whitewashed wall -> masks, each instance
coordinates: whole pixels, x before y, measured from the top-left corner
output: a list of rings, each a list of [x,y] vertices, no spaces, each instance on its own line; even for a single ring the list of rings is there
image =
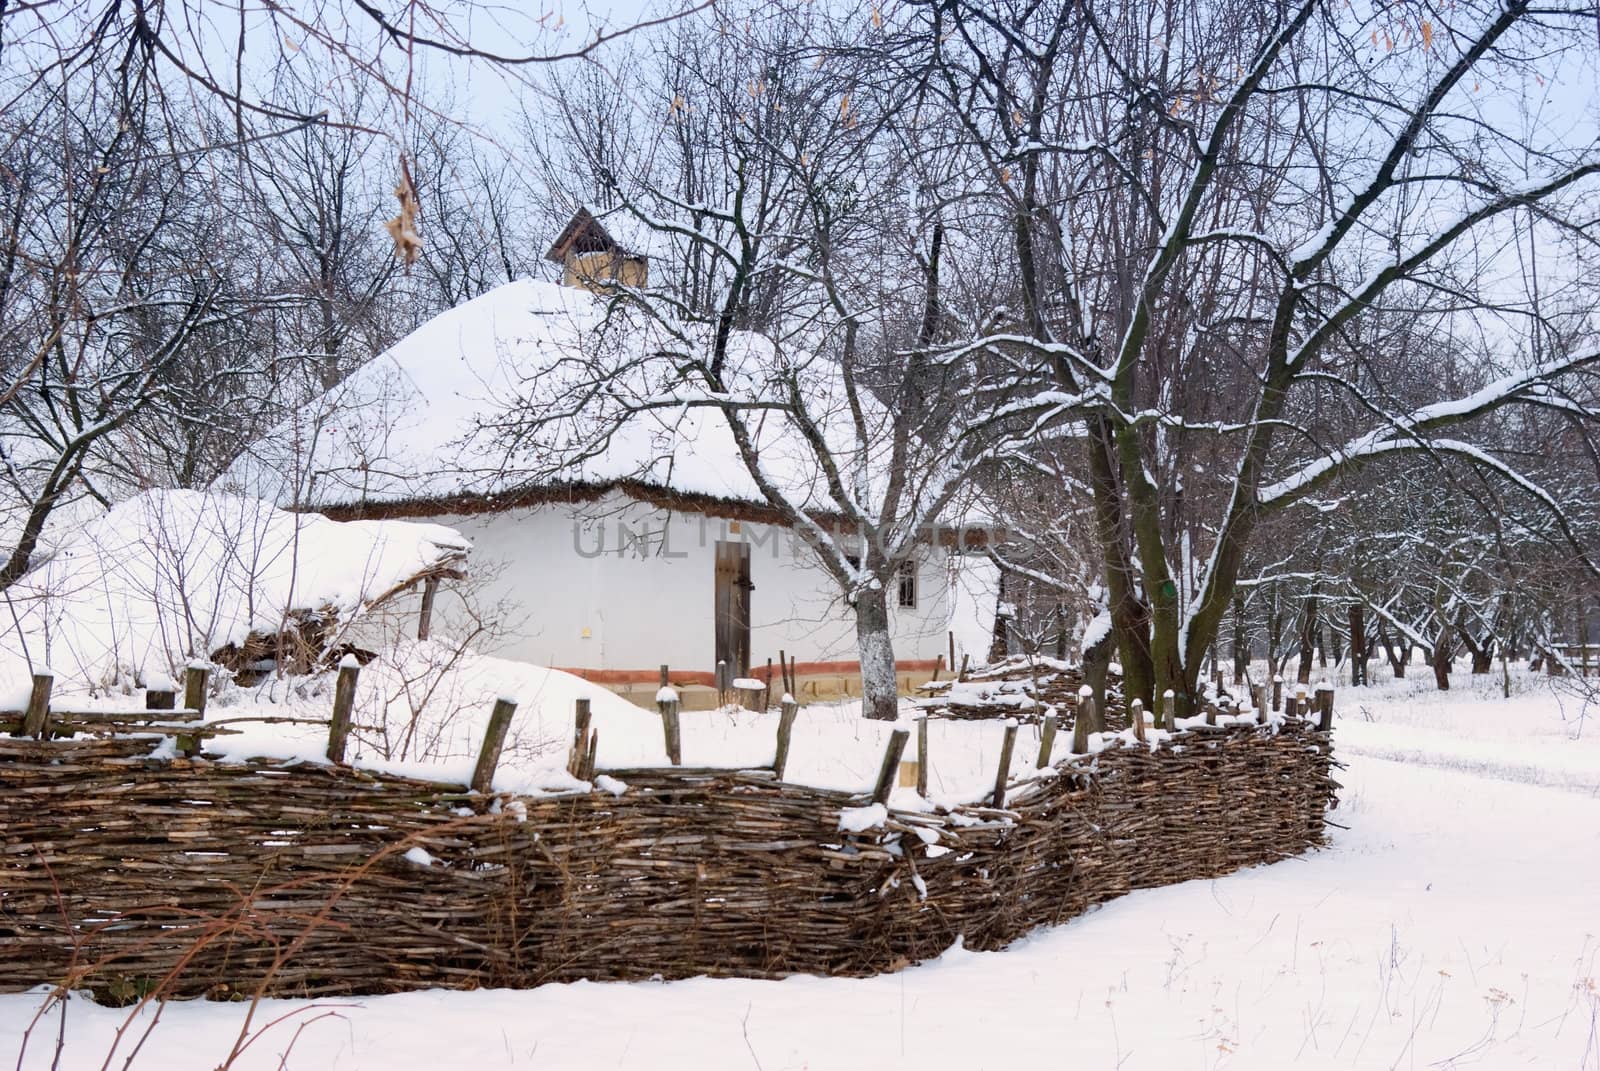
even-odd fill
[[[813,560],[807,548],[781,528],[690,513],[674,513],[615,495],[596,503],[547,505],[498,513],[431,518],[456,529],[472,541],[470,597],[479,609],[497,620],[503,637],[480,650],[542,665],[594,669],[649,670],[664,662],[684,670],[714,670],[714,550],[717,539],[742,540],[751,544],[751,656],[757,666],[784,650],[801,661],[856,661],[853,614],[835,595],[833,581]],[[889,602],[897,660],[931,659],[947,650],[950,593],[945,550],[924,546],[918,565],[918,603],[915,609],[901,609],[892,590]],[[463,608],[447,582],[436,607],[436,629],[459,627]]]

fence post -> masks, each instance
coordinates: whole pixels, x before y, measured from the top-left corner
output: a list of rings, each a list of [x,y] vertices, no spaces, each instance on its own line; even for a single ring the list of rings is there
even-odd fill
[[[508,728],[517,704],[511,698],[501,697],[495,703],[469,787],[476,792],[485,794],[491,791],[495,771],[502,752]]]
[[[168,678],[163,676],[158,680],[150,679],[147,684],[145,705],[147,710],[173,710],[176,706],[175,684]]]
[[[918,720],[917,794],[925,797],[927,793],[928,769],[928,715],[922,715]]]
[[[590,781],[594,780],[599,735],[597,727],[589,734],[581,776],[582,780]]]
[[[53,687],[53,675],[47,671],[33,673],[31,691],[24,717],[22,731],[24,736],[40,739],[46,734],[49,718],[50,697]]]
[[[1280,712],[1282,709],[1282,693],[1284,680],[1280,673],[1273,676],[1272,687],[1272,696],[1271,694],[1272,705],[1271,709],[1275,712]]]
[[[1166,728],[1173,733],[1178,730],[1177,721],[1177,713],[1176,692],[1172,689],[1168,689],[1163,693],[1162,702],[1165,714]]]
[[[798,704],[791,695],[785,694],[782,699],[780,718],[778,726],[775,758],[773,767],[776,780],[781,781],[784,776],[790,751],[792,729],[798,710]]]
[[[1129,705],[1130,719],[1137,740],[1142,743],[1147,741],[1144,712],[1142,700],[1134,698]]]
[[[360,668],[359,663],[353,655],[346,655],[341,661],[335,691],[332,715],[330,722],[327,757],[331,762],[341,764],[345,762],[346,741],[350,730],[351,718]]]
[[[1088,754],[1088,738],[1094,713],[1093,689],[1087,685],[1080,687],[1079,699],[1075,713],[1072,752],[1076,754]]]
[[[1259,724],[1268,724],[1270,717],[1270,708],[1269,703],[1270,691],[1268,685],[1263,684],[1257,688],[1256,700],[1257,710],[1257,720]]]
[[[1000,758],[992,800],[992,806],[998,809],[1004,807],[1006,789],[1014,746],[1018,730],[1018,724],[1015,718],[1006,718]]]
[[[208,682],[210,666],[206,662],[192,661],[186,669],[184,706],[199,713],[199,720],[203,721],[207,702]],[[177,737],[176,748],[187,757],[193,757],[199,752],[202,739],[199,735]]]
[[[1058,726],[1058,716],[1052,712],[1044,718],[1042,727],[1038,757],[1036,763],[1036,768],[1043,768],[1049,766],[1052,755],[1054,740]]]
[[[568,771],[576,778],[584,779],[583,772],[586,760],[589,731],[592,715],[590,698],[576,698],[575,705],[574,738],[572,748],[569,753]]]
[[[657,694],[657,706],[662,720],[665,744],[670,764],[674,766],[681,765],[681,742],[679,720],[680,699],[677,692],[669,686],[661,688]]]
[[[1295,688],[1294,703],[1294,711],[1300,718],[1304,719],[1308,716],[1309,710],[1308,687],[1303,683],[1297,683]]]
[[[1317,689],[1317,703],[1319,714],[1319,720],[1318,727],[1320,731],[1326,732],[1331,730],[1333,712],[1334,688],[1325,680]]]
[[[963,653],[960,670],[957,677],[957,681],[965,681],[967,677],[970,655]]]
[[[909,735],[908,730],[896,729],[891,734],[872,796],[872,803],[886,804],[895,781],[899,766]]]

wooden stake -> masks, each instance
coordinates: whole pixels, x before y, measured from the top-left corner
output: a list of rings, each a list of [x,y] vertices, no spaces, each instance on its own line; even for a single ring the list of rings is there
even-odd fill
[[[43,739],[46,733],[49,719],[50,698],[53,687],[53,676],[45,673],[35,673],[32,677],[32,686],[23,722],[23,736],[39,739]]]
[[[1146,742],[1147,738],[1146,734],[1145,717],[1142,700],[1134,698],[1129,706],[1130,716],[1136,739],[1140,742]]]
[[[176,699],[175,692],[168,688],[161,689],[146,689],[146,710],[174,710],[176,706]]]
[[[795,691],[789,679],[788,665],[786,651],[780,648],[778,662],[783,692],[792,695]]]
[[[665,744],[670,764],[676,766],[681,764],[681,743],[679,719],[680,703],[675,694],[673,699],[658,699],[657,704],[663,725]]]
[[[186,670],[185,681],[185,708],[198,712],[199,720],[203,721],[207,701],[209,665],[191,663]],[[193,757],[199,753],[202,737],[197,736],[179,736],[175,742],[178,751],[188,757]]]
[[[971,655],[963,653],[960,670],[958,674],[958,681],[965,681],[967,677],[968,666]]]
[[[1178,719],[1177,712],[1176,694],[1174,690],[1168,688],[1163,695],[1162,701],[1165,712],[1166,729],[1172,732],[1176,732],[1178,728],[1176,723]]]
[[[1257,708],[1257,720],[1259,724],[1268,724],[1270,716],[1269,695],[1269,687],[1264,683],[1257,690],[1256,704]]]
[[[359,671],[359,667],[353,658],[347,658],[340,667],[336,684],[332,716],[330,721],[327,757],[332,763],[341,764],[345,762],[346,741],[349,733]]]
[[[928,737],[928,717],[924,715],[917,719],[918,727],[917,790],[918,794],[925,797],[927,793],[929,752]]]
[[[511,719],[516,709],[516,702],[506,698],[500,698],[495,703],[469,787],[476,792],[486,794],[491,791],[494,776]]]
[[[669,668],[668,664],[661,664],[659,668],[659,688],[665,688],[670,687],[669,672]]]
[[[763,711],[769,710],[771,706],[771,700],[770,691],[771,681],[772,659],[769,657],[766,662],[766,672],[764,678],[764,693],[762,707]]]
[[[908,730],[896,729],[891,734],[872,796],[872,802],[880,804],[887,803],[909,735]]]
[[[1319,712],[1319,720],[1318,727],[1320,731],[1327,732],[1331,730],[1333,713],[1334,689],[1323,685],[1317,692],[1317,704]]]
[[[785,699],[782,703],[777,733],[776,753],[773,767],[776,781],[783,780],[790,751],[792,730],[798,711],[798,703],[791,698]]]
[[[581,779],[592,782],[595,775],[595,768],[598,745],[598,729],[593,729],[589,735],[582,767]]]
[[[575,703],[574,740],[569,756],[568,770],[575,778],[584,779],[583,770],[587,753],[588,737],[592,715],[591,708],[591,700],[587,698],[577,698]]]
[[[1006,790],[1013,751],[1018,729],[1018,725],[1015,719],[1007,719],[1005,726],[1000,758],[992,800],[992,807],[1003,808],[1005,801]]]
[[[1057,732],[1058,724],[1057,714],[1052,713],[1046,716],[1043,721],[1038,757],[1036,763],[1037,768],[1049,767],[1052,756],[1054,740]]]
[[[936,663],[932,673],[931,682],[938,682],[939,674],[943,665],[943,655],[941,654],[936,656]]]
[[[955,647],[953,630],[947,632],[948,642],[948,651],[949,655],[948,666],[953,670],[956,664],[955,657]]]
[[[1283,708],[1282,703],[1283,679],[1281,675],[1275,675],[1272,684],[1272,704],[1271,709],[1275,712],[1280,712]]]
[[[1091,694],[1082,694],[1093,691],[1085,685],[1080,695],[1075,715],[1072,754],[1088,754],[1088,740],[1094,715],[1094,701]]]

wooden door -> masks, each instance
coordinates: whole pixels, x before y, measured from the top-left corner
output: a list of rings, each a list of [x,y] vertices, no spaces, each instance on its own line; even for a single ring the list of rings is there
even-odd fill
[[[715,662],[727,664],[727,678],[718,683],[726,689],[732,678],[748,674],[750,654],[750,593],[753,587],[750,577],[750,545],[742,541],[719,541],[715,543],[714,616]]]

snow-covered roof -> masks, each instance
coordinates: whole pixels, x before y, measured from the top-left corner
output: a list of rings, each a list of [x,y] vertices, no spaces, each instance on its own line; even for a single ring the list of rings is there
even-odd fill
[[[335,521],[313,514],[293,514],[256,499],[196,491],[148,491],[122,503],[80,528],[48,561],[28,573],[6,594],[18,623],[0,640],[0,662],[9,671],[22,661],[94,687],[155,673],[163,676],[195,656],[203,658],[227,646],[241,644],[253,633],[275,635],[299,614],[318,614],[333,631],[416,578],[455,570],[471,546],[457,531],[440,525],[399,521]]]
[[[702,503],[768,504],[743,462],[725,417],[719,408],[674,404],[635,414],[601,444],[586,441],[607,410],[661,399],[651,381],[662,368],[633,358],[685,342],[646,317],[608,312],[606,299],[578,289],[521,278],[436,317],[360,369],[250,451],[218,485],[304,508],[397,515],[442,511],[453,502],[509,504],[532,488],[589,489],[617,487],[658,491]],[[823,359],[776,350],[765,338],[740,335],[729,389],[745,397],[779,390],[778,366],[807,384],[807,412],[819,415],[844,469],[858,483],[874,483],[886,443],[859,444],[850,425],[836,369]],[[828,511],[831,505],[814,455],[787,417],[776,412],[756,422],[761,463],[787,500],[810,510]],[[541,442],[512,451],[501,428],[518,407],[553,412],[571,407],[569,418],[544,431]],[[602,359],[629,369],[594,406],[573,407],[572,399],[594,382],[593,355],[600,346],[620,350]],[[583,458],[551,469],[552,458],[570,458],[581,444],[597,447]]]

